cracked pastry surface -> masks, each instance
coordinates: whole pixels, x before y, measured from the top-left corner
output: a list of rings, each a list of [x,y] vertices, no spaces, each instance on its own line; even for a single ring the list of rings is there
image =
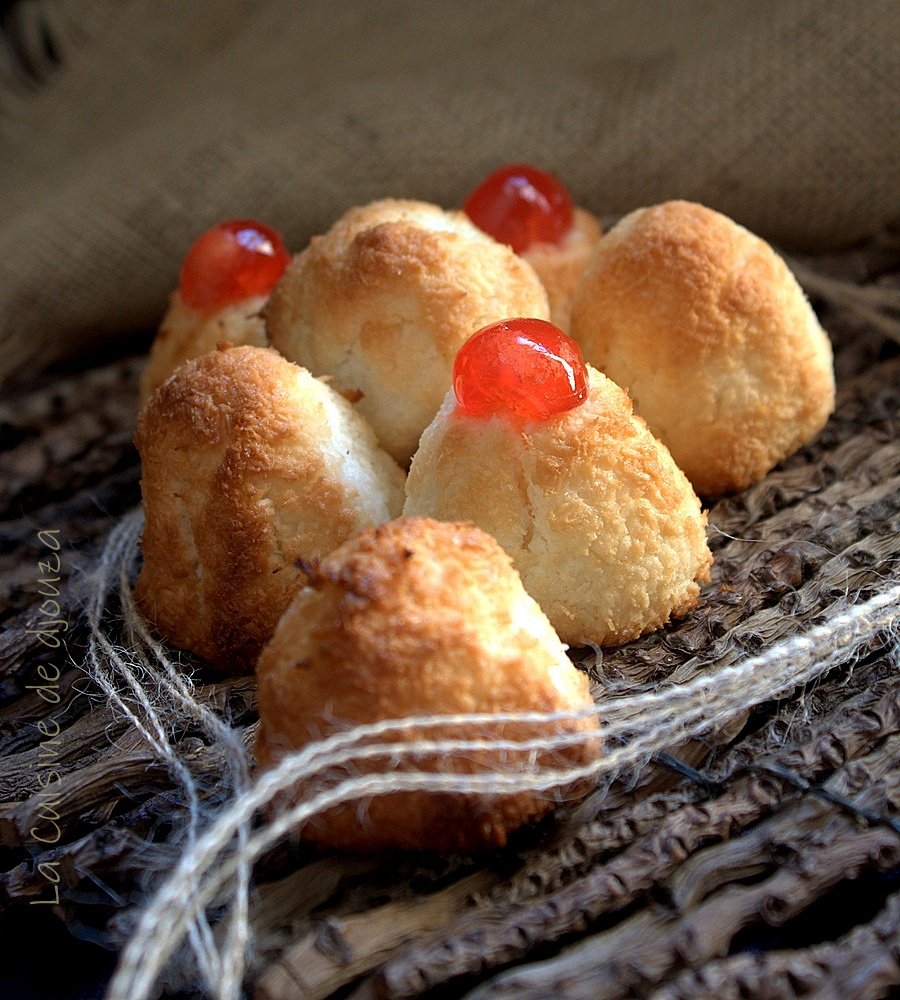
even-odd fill
[[[362,393],[357,406],[371,423],[382,446],[400,463],[408,463],[422,431],[434,416],[449,385],[454,355],[465,340],[488,322],[512,316],[549,317],[547,295],[530,265],[474,226],[461,212],[449,212],[424,202],[387,199],[349,210],[325,235],[317,237],[288,266],[264,311],[271,345],[315,374],[333,376],[340,389]]]
[[[587,677],[573,667],[545,616],[525,591],[508,558],[493,539],[470,525],[440,523],[424,518],[405,518],[377,527],[348,542],[310,568],[310,584],[296,595],[258,661],[260,719],[255,755],[261,767],[271,766],[285,753],[355,724],[429,714],[582,710],[592,708]],[[308,824],[300,834],[329,847],[357,850],[404,849],[462,851],[503,845],[512,830],[553,810],[557,800],[551,793],[500,794],[492,797],[406,790],[332,808]],[[550,752],[493,751],[415,758],[423,770],[470,774],[573,765],[593,760],[599,753],[599,736],[581,745]],[[529,739],[556,733],[598,731],[596,714],[584,718],[547,723],[495,723],[483,726],[419,728],[392,734],[387,740],[486,738]],[[384,770],[384,761],[354,763],[353,774]]]
[[[667,451],[633,412],[627,393],[588,365],[589,393],[583,404],[549,419],[519,426],[501,417],[486,419],[460,413],[452,391],[424,435],[410,470],[404,512],[451,521],[468,520],[494,536],[511,557],[529,593],[534,596],[565,643],[608,645],[629,641],[689,611],[697,601],[700,583],[708,581],[712,558],[705,538],[705,518],[696,494]]]
[[[143,564],[135,591],[139,608],[172,643],[197,653],[226,672],[249,671],[293,593],[306,579],[297,561],[321,556],[358,531],[396,516],[402,503],[403,473],[375,444],[374,434],[351,405],[326,384],[267,348],[244,346],[216,351],[186,363],[158,389],[141,415],[136,440],[142,463],[142,494],[146,523],[142,544]]]
[[[169,306],[151,347],[148,362],[140,381],[140,402],[143,407],[158,386],[186,361],[215,350],[222,343],[229,343],[235,346],[247,345],[263,347],[268,343],[261,311],[269,296],[254,296],[207,314],[190,307],[185,303],[179,290],[171,294]]]
[[[573,304],[571,330],[587,360],[629,391],[636,407],[702,495],[732,492],[750,486],[819,431],[834,408],[834,382],[831,343],[785,262],[765,242],[721,214],[697,204],[676,201],[632,212],[600,240]]]

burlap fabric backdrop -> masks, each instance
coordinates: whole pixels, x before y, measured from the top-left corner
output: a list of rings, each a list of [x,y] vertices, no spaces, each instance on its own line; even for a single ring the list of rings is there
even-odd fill
[[[184,848],[185,804],[173,760],[195,769],[199,785],[226,797],[221,736],[199,743],[180,715],[167,756],[112,707],[76,696],[82,670],[67,660],[61,761],[64,841],[36,855],[32,831],[43,800],[33,777],[44,707],[29,688],[44,651],[32,634],[37,527],[61,527],[72,554],[134,534],[139,472],[131,440],[138,362],[99,365],[81,354],[88,343],[156,325],[185,248],[199,229],[224,215],[256,214],[284,228],[296,248],[351,203],[393,192],[454,204],[489,167],[514,157],[538,161],[565,176],[583,202],[604,215],[674,195],[703,199],[784,245],[814,251],[846,245],[882,229],[897,208],[897,3],[669,4],[353,4],[113,2],[21,2],[7,18],[8,51],[0,49],[0,375],[32,373],[66,353],[88,369],[0,402],[1,591],[9,598],[0,632],[0,829],[12,870],[0,872],[0,909],[21,911],[48,891],[40,859],[66,871],[60,917],[113,946],[128,944],[132,971],[152,973],[147,937],[134,934],[135,904],[155,898],[171,920],[184,914],[187,882],[175,873],[176,904],[154,894],[159,875],[196,860]],[[360,995],[411,995],[482,979],[486,996],[563,996],[624,996],[661,987],[666,997],[881,995],[900,980],[895,944],[900,893],[872,878],[897,866],[897,654],[871,619],[849,652],[840,617],[897,597],[900,451],[896,439],[898,368],[879,333],[896,336],[896,253],[883,241],[803,275],[833,338],[841,388],[838,412],[823,434],[758,485],[710,512],[717,574],[696,616],[594,661],[604,685],[622,675],[681,683],[765,648],[798,681],[798,635],[827,622],[828,653],[848,663],[792,699],[760,706],[753,725],[713,753],[707,741],[675,746],[677,755],[708,771],[687,784],[649,767],[627,787],[592,799],[493,865],[424,868],[421,857],[366,872],[357,858],[299,856],[293,869],[258,866],[253,911],[259,997],[326,996],[360,980]],[[252,679],[203,684],[200,691],[248,743],[255,715]],[[755,955],[740,935],[797,916],[807,934]],[[102,589],[86,608],[92,624],[119,628],[115,603],[104,618]],[[61,600],[80,607],[91,580],[73,572]],[[857,880],[866,909],[829,894]],[[803,946],[824,904],[827,940]],[[196,966],[174,962],[170,974],[197,986]],[[143,693],[155,702],[166,693],[149,672]],[[767,697],[754,668],[751,701]],[[324,910],[320,891],[341,886]],[[85,627],[67,638],[80,651]],[[116,663],[97,656],[98,676]]]
[[[676,196],[705,201],[782,245],[818,250],[849,244],[883,227],[898,210],[900,125],[896,102],[900,75],[900,5],[895,2],[690,2],[686,3],[578,2],[298,2],[294,0],[153,0],[47,0],[20,4],[8,17],[14,55],[4,54],[0,130],[0,378],[36,371],[95,342],[156,325],[186,247],[198,230],[225,216],[255,215],[283,228],[295,249],[351,204],[387,194],[422,197],[453,206],[488,169],[513,158],[532,161],[559,172],[582,202],[603,215]]]

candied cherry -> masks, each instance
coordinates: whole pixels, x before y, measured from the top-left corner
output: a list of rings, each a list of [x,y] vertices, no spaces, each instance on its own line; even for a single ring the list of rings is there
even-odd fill
[[[488,176],[466,199],[462,209],[476,225],[500,242],[510,245],[519,254],[535,243],[560,243],[573,225],[573,207],[571,198],[565,186],[551,174],[526,164],[512,164],[500,168]]]
[[[220,223],[200,235],[189,250],[181,270],[180,290],[186,305],[203,312],[212,312],[250,297],[268,294],[279,279],[291,259],[278,232],[258,221],[240,219]]]
[[[453,385],[460,412],[474,417],[504,416],[518,422],[545,420],[553,415],[576,407],[587,398],[587,370],[578,344],[554,325],[544,320],[529,318],[516,318],[490,324],[470,337],[460,349],[454,364]]]

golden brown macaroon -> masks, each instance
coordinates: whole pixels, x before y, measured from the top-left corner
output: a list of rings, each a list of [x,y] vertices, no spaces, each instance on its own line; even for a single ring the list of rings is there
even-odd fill
[[[270,766],[286,753],[351,726],[410,716],[463,713],[591,711],[588,678],[573,667],[545,616],[525,591],[509,560],[493,539],[470,525],[438,523],[427,519],[405,518],[377,528],[347,542],[311,570],[310,586],[298,592],[258,662],[260,721],[255,753],[260,767]],[[510,831],[551,811],[564,793],[568,797],[588,791],[583,782],[577,790],[488,796],[429,792],[397,792],[332,808],[302,828],[302,835],[327,847],[365,851],[393,848],[463,852],[505,844]],[[415,759],[423,770],[470,774],[575,766],[596,759],[600,750],[599,735],[554,752],[478,751]],[[534,739],[574,732],[597,733],[599,721],[593,712],[582,718],[545,723],[506,723],[406,730],[384,737],[387,742],[451,739]],[[383,771],[391,766],[383,760],[353,763],[353,774]]]
[[[171,294],[169,306],[152,345],[147,365],[141,377],[140,388],[141,406],[145,404],[157,387],[163,382],[184,362],[215,350],[220,344],[266,346],[267,342],[264,322],[261,312],[269,296],[255,296],[206,314],[190,307],[184,301],[178,290]]]
[[[572,302],[586,266],[602,234],[600,222],[594,215],[584,209],[575,207],[573,225],[560,244],[546,243],[535,243],[520,254],[535,270],[548,295],[551,321],[565,332],[569,331]]]
[[[461,413],[452,392],[425,433],[410,470],[404,514],[420,514],[448,521],[469,520],[493,535],[511,557],[528,592],[537,600],[564,642],[575,645],[613,645],[629,641],[689,611],[697,601],[700,583],[708,581],[712,558],[705,538],[705,519],[698,498],[664,446],[653,437],[642,420],[634,416],[628,395],[603,375],[587,365],[589,392],[584,403],[549,419],[517,426],[504,417],[480,418]]]
[[[494,320],[519,316],[549,317],[547,296],[531,266],[476,227],[460,212],[449,212],[424,202],[387,199],[348,211],[325,236],[317,237],[290,263],[264,311],[271,345],[315,374],[333,376],[340,389],[363,393],[357,405],[371,423],[382,446],[402,465],[408,462],[416,448],[420,434],[434,416],[449,385],[455,352],[472,333]]]
[[[636,412],[643,416],[702,495],[737,491],[763,478],[771,468],[817,433],[833,410],[835,387],[830,343],[793,275],[768,244],[722,215],[700,205],[676,201],[632,212],[600,240],[573,304],[571,334],[581,345],[586,359],[631,392]]]
[[[173,644],[195,652],[226,672],[249,671],[294,592],[306,579],[297,561],[322,555],[358,531],[396,516],[402,503],[403,473],[376,445],[374,435],[361,416],[329,386],[269,349],[246,346],[220,350],[186,363],[158,389],[141,415],[136,441],[142,460],[142,493],[146,524],[143,539],[143,565],[135,591],[140,609]]]

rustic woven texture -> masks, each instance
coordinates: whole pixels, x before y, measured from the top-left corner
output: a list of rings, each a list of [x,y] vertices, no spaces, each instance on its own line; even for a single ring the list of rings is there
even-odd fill
[[[257,869],[253,912],[261,958],[253,974],[258,998],[325,997],[348,987],[355,997],[414,997],[447,985],[452,995],[601,997],[806,996],[844,983],[843,995],[880,997],[900,983],[900,767],[900,661],[890,635],[876,634],[853,662],[782,702],[764,704],[723,732],[678,748],[629,782],[619,782],[487,859],[402,857],[382,861],[324,854],[299,863],[289,844],[268,855]],[[91,927],[115,947],[130,934],[136,905],[153,889],[146,876],[177,853],[185,806],[172,778],[136,733],[92,693],[77,663],[85,636],[79,623],[77,558],[88,559],[116,519],[138,501],[136,456],[130,445],[140,359],[126,359],[85,373],[48,380],[40,389],[0,404],[0,540],[4,632],[0,645],[0,844],[3,848],[0,905],[6,912],[47,896],[48,882],[36,863],[57,862],[64,890],[58,914],[74,927]],[[709,515],[717,566],[700,608],[684,622],[600,657],[588,649],[574,655],[595,677],[595,691],[620,689],[624,672],[650,682],[666,675],[688,680],[713,662],[729,662],[806,628],[900,580],[900,443],[897,439],[900,359],[886,333],[896,333],[899,294],[897,245],[883,241],[858,254],[796,265],[809,288],[828,296],[816,300],[837,347],[839,410],[819,437],[754,488],[715,505]],[[66,582],[67,655],[46,647],[26,629],[36,621],[38,562],[46,553],[36,531],[59,527]],[[42,849],[30,833],[42,820],[36,781],[44,739],[34,723],[51,717],[59,722],[59,843]],[[255,720],[253,679],[218,680],[200,672],[200,695],[249,737]],[[213,790],[223,763],[196,731],[171,734]],[[62,666],[61,704],[49,706],[32,690],[40,664]],[[864,289],[837,279],[852,273]]]
[[[456,204],[490,168],[520,158],[558,172],[582,203],[597,213],[622,212],[677,196],[705,202],[779,244],[818,251],[852,244],[895,219],[900,178],[900,118],[895,107],[900,71],[900,5],[890,0],[833,0],[758,0],[751,4],[704,0],[633,3],[626,0],[512,0],[507,3],[295,0],[31,0],[16,7],[8,33],[17,60],[0,44],[0,381],[12,372],[33,371],[92,342],[156,324],[186,248],[199,230],[223,217],[256,216],[280,227],[296,249],[352,205],[393,194]]]

